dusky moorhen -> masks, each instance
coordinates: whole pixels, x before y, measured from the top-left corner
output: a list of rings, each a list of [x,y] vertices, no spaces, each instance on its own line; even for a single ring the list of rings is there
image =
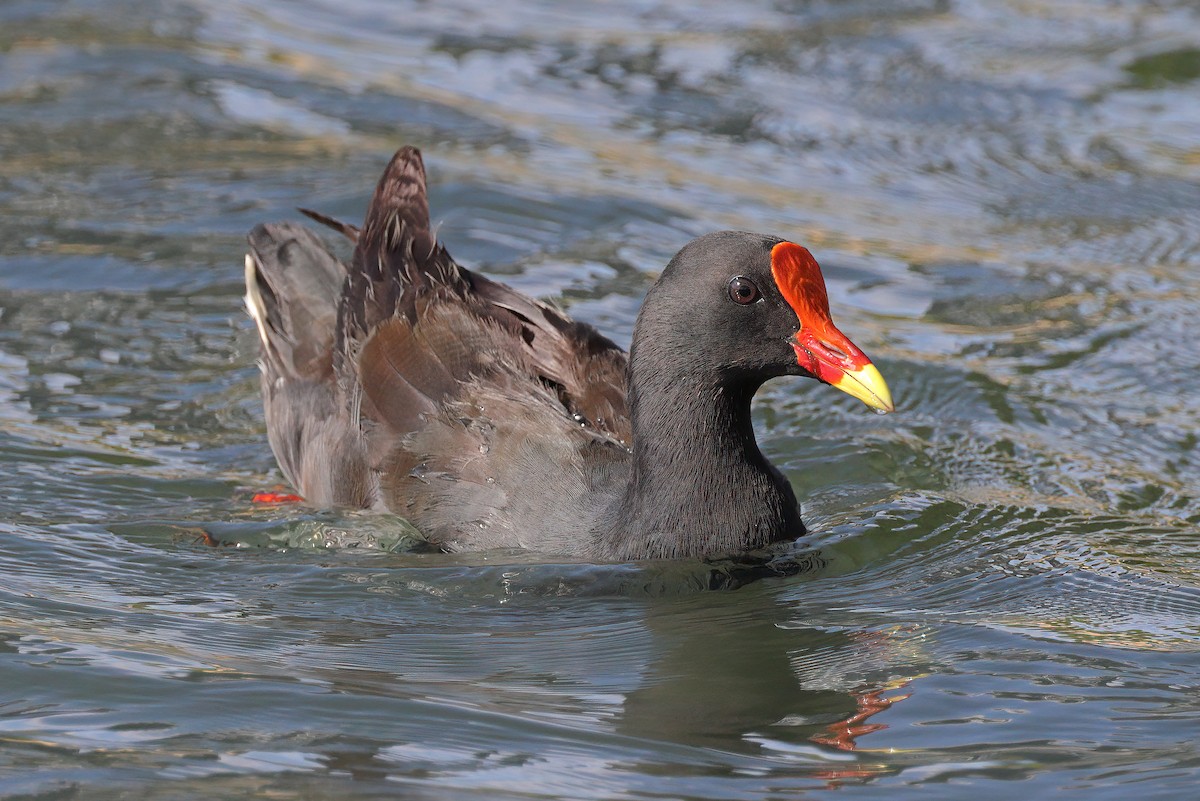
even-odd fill
[[[888,388],[869,358],[832,324],[821,269],[806,248],[774,237],[728,230],[696,238],[675,256],[648,292],[637,320],[629,356],[592,327],[455,263],[431,231],[423,161],[417,148],[398,150],[378,183],[362,228],[304,211],[356,242],[352,262],[345,266],[309,230],[294,224],[258,225],[249,235],[246,303],[261,338],[261,380],[270,444],[285,475],[311,505],[387,510],[412,522],[433,545],[448,551],[514,547],[603,561],[733,554],[805,534],[793,488],[757,447],[749,411],[753,395],[766,380],[785,375],[816,377],[884,412],[894,409]]]

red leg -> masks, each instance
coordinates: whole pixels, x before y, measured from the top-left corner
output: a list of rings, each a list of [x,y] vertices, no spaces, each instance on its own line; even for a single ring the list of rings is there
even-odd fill
[[[856,738],[877,731],[887,728],[886,724],[876,723],[872,724],[864,723],[869,718],[889,708],[893,704],[910,697],[911,693],[889,698],[883,698],[884,689],[854,693],[857,707],[857,711],[847,718],[827,726],[826,733],[814,736],[810,738],[815,742],[845,751],[857,750]]]
[[[288,493],[274,492],[260,492],[253,495],[251,499],[252,503],[265,504],[273,504],[294,503],[303,502],[304,499],[298,495]]]

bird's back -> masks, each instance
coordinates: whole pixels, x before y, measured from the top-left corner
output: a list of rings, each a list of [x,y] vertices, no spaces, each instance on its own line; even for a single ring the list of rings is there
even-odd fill
[[[397,152],[379,182],[361,230],[314,215],[356,242],[352,263],[343,266],[316,237],[297,225],[260,226],[251,233],[247,272],[247,303],[263,343],[263,392],[270,440],[282,470],[314,505],[384,508],[407,518],[432,541],[448,549],[522,547],[569,552],[585,552],[587,523],[599,513],[625,470],[630,434],[625,395],[625,353],[590,326],[572,321],[557,310],[457,265],[431,232],[423,162],[418,151],[407,147]]]

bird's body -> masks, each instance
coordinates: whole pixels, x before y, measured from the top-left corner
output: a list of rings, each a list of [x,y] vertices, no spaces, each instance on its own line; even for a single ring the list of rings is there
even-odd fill
[[[393,158],[380,182],[361,230],[311,214],[356,241],[353,261],[345,266],[309,231],[293,224],[260,225],[250,234],[246,302],[263,342],[262,385],[270,442],[284,474],[311,504],[387,510],[408,519],[432,544],[449,551],[515,547],[600,560],[708,555],[752,549],[804,533],[792,487],[757,449],[750,421],[750,398],[766,379],[788,373],[831,379],[801,361],[820,347],[797,344],[802,326],[796,293],[808,291],[787,271],[819,271],[804,249],[771,237],[731,232],[712,234],[692,242],[676,256],[646,298],[629,356],[599,332],[542,303],[457,265],[431,233],[423,165],[418,151],[405,147]],[[829,324],[836,337],[831,358],[855,361],[873,405],[890,409],[885,387],[864,356]],[[746,284],[757,295],[747,303],[736,295]]]

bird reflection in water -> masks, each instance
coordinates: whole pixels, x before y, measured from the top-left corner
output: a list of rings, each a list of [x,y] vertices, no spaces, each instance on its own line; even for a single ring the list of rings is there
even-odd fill
[[[796,613],[770,596],[769,582],[739,590],[756,596],[756,602],[729,607],[725,593],[712,593],[651,611],[646,622],[659,646],[659,658],[649,665],[638,688],[627,694],[618,728],[625,734],[769,758],[774,764],[781,755],[812,763],[812,776],[831,781],[871,777],[890,770],[866,758],[832,762],[822,750],[868,754],[859,739],[888,727],[876,718],[910,694],[891,694],[906,687],[920,667],[906,637],[878,631],[853,631],[797,626],[790,617]]]

